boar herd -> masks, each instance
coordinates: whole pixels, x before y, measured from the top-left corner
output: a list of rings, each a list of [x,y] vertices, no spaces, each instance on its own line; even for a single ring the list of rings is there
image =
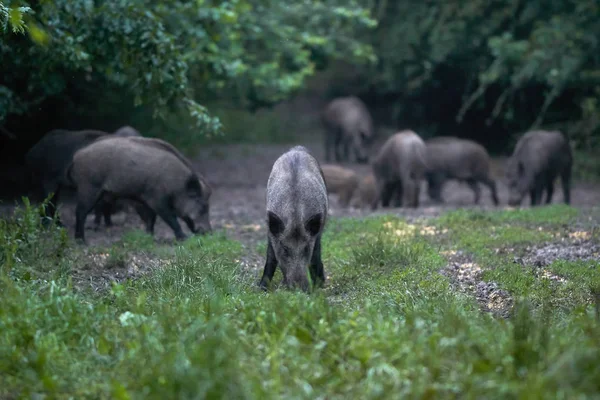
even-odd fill
[[[282,272],[284,285],[305,290],[324,283],[325,277],[321,254],[321,237],[329,214],[329,194],[337,194],[340,206],[376,207],[419,207],[421,181],[427,181],[427,192],[432,201],[442,203],[442,187],[448,179],[466,183],[473,190],[475,204],[481,200],[479,184],[487,186],[494,204],[499,205],[496,183],[492,177],[490,157],[484,147],[472,141],[453,137],[440,137],[424,140],[413,130],[402,130],[388,138],[371,160],[369,154],[375,138],[373,121],[364,103],[355,96],[334,99],[322,112],[326,163],[321,164],[302,146],[292,147],[274,162],[267,182],[266,201],[267,250],[264,270],[258,286],[267,290],[278,265]],[[47,213],[56,217],[55,222],[61,224],[56,208],[63,188],[76,190],[75,237],[84,244],[86,216],[93,211],[97,228],[103,217],[106,226],[111,226],[111,214],[131,206],[142,220],[148,233],[153,234],[157,215],[169,226],[178,240],[187,238],[178,220],[182,220],[194,234],[211,233],[209,212],[212,189],[206,180],[180,151],[164,140],[144,137],[132,127],[125,126],[112,133],[94,130],[52,130],[32,147],[26,155],[26,164],[38,196],[49,199]],[[509,205],[517,207],[528,193],[533,206],[541,204],[544,189],[547,203],[552,201],[554,180],[560,176],[566,204],[570,203],[572,152],[567,140],[561,132],[531,131],[521,137],[507,163],[506,178],[509,191]],[[371,173],[361,176],[352,170],[331,162],[348,162],[352,154],[357,163],[370,163]]]
[[[488,187],[493,204],[499,206],[497,186],[492,173],[490,156],[484,147],[474,141],[450,136],[442,136],[424,140],[412,130],[404,130],[396,133],[387,139],[370,162],[372,172],[362,177],[350,169],[330,163],[329,147],[335,146],[336,162],[348,161],[348,147],[352,148],[358,163],[369,163],[367,155],[374,140],[373,121],[364,104],[355,96],[334,99],[325,109],[322,117],[325,133],[326,163],[322,166],[329,194],[338,194],[340,206],[368,207],[374,210],[378,207],[418,207],[421,181],[427,181],[427,194],[434,203],[443,203],[442,188],[449,179],[466,183],[473,192],[475,205],[480,202],[481,194],[480,184]],[[536,130],[526,133],[518,141],[506,167],[505,177],[509,191],[509,206],[518,206],[529,193],[532,207],[541,204],[543,191],[546,190],[546,204],[552,201],[554,181],[560,176],[565,203],[570,204],[570,186],[573,157],[571,148],[567,139],[561,132]],[[344,153],[338,150],[340,145]]]
[[[56,217],[56,222],[62,225],[56,210],[61,191],[68,187],[76,190],[76,215],[75,238],[85,243],[84,225],[87,215],[93,210],[95,214],[95,225],[99,225],[103,216],[107,226],[111,226],[111,215],[129,205],[134,208],[144,223],[147,231],[152,234],[157,214],[172,229],[177,239],[182,240],[186,238],[178,221],[180,217],[193,233],[205,233],[211,230],[209,218],[209,201],[212,190],[204,178],[195,170],[190,162],[174,146],[160,139],[142,137],[138,131],[126,125],[112,134],[103,131],[89,130],[74,131],[55,130],[48,133],[27,152],[25,160],[36,191],[40,198],[50,198],[46,214]]]

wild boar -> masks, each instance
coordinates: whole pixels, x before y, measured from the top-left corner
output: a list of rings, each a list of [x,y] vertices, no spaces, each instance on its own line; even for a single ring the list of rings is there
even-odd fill
[[[47,215],[55,215],[60,196],[61,188],[69,185],[64,178],[66,169],[76,151],[90,144],[100,138],[111,134],[97,130],[89,130],[73,131],[61,129],[57,129],[49,132],[28,151],[25,158],[27,168],[33,182],[34,190],[43,200],[53,193],[48,206]],[[131,136],[135,130],[130,127],[122,127],[113,134],[119,136]],[[56,222],[61,225],[60,218],[57,214]],[[100,204],[99,213],[104,205]]]
[[[369,173],[362,178],[359,183],[357,193],[358,191],[358,196],[355,196],[355,200],[353,203],[353,207],[361,208],[370,207],[375,198],[376,192],[375,178],[373,174]]]
[[[314,286],[321,286],[325,280],[323,263],[321,257],[321,238],[328,214],[328,194],[323,173],[317,160],[302,146],[295,146],[278,158],[275,162],[267,182],[266,203],[268,234],[266,260],[262,277],[259,284],[262,289],[266,290],[270,284],[277,266],[281,268],[286,286],[290,288],[298,287],[307,292],[311,286],[308,277],[307,268]]]
[[[130,126],[126,125],[127,126],[123,126],[115,131],[112,135],[123,137],[141,137],[142,135],[134,128]]]
[[[326,107],[321,116],[322,123],[325,129],[325,157],[327,162],[331,162],[333,151],[335,154],[335,160],[338,162],[349,161],[350,157],[349,151],[352,150],[358,163],[367,163],[369,158],[369,150],[374,139],[374,131],[372,118],[365,104],[358,98],[354,96],[336,98],[330,102]]]
[[[170,144],[159,139],[138,137],[104,137],[76,152],[67,172],[67,176],[77,188],[76,227],[75,237],[85,243],[84,228],[86,216],[101,199],[110,203],[118,199],[127,199],[137,202],[146,215],[140,215],[146,222],[146,230],[152,235],[157,214],[169,225],[178,240],[187,239],[177,219],[182,218],[191,231],[197,234],[203,234],[211,231],[209,216],[209,202],[212,191],[202,176],[194,171],[189,161]]]
[[[336,165],[326,164],[321,166],[328,192],[330,194],[334,193],[338,195],[338,201],[341,207],[347,207],[359,183],[358,175],[353,170]]]
[[[543,191],[546,190],[546,204],[551,203],[554,190],[554,181],[560,175],[563,190],[564,202],[570,205],[571,176],[573,160],[572,151],[567,139],[560,131],[530,131],[521,137],[517,143],[511,157],[507,160],[506,177],[509,190],[509,205],[514,207],[520,205],[524,197],[529,193],[532,206],[540,205],[542,201]]]
[[[488,187],[494,204],[498,205],[498,200],[496,184],[491,175],[490,158],[485,148],[479,144],[470,140],[443,136],[430,139],[426,141],[428,167],[426,173],[426,179],[428,183],[428,194],[432,200],[442,203],[443,199],[441,195],[444,183],[448,180],[457,180],[468,184],[474,194],[474,203],[480,203],[480,190],[478,183],[480,182]]]
[[[409,130],[405,130],[392,135],[384,144],[372,164],[372,169],[376,186],[376,193],[371,204],[371,209],[376,209],[381,200],[382,207],[388,207],[393,196],[395,196],[395,207],[403,206],[416,208],[419,204],[420,182],[423,178],[427,167],[426,148],[425,143],[418,134]]]
[[[129,208],[127,200],[117,200],[113,203],[109,203],[101,199],[94,210],[96,227],[99,227],[102,217],[104,217],[105,226],[109,227],[112,226],[112,215],[118,212],[127,210]],[[142,135],[133,127],[127,125],[120,128],[113,133],[114,136],[125,137],[141,137]],[[143,221],[146,222],[144,218],[147,213],[140,205],[132,204],[134,208]]]

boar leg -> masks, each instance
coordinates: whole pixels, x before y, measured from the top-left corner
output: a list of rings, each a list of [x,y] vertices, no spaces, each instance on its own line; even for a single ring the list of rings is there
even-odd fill
[[[531,206],[536,206],[540,204],[542,195],[543,188],[538,185],[536,185],[530,192],[531,202]]]
[[[445,181],[445,179],[443,175],[439,173],[430,173],[427,177],[428,195],[433,202],[439,203],[443,203],[444,201],[441,195]]]
[[[553,179],[548,179],[547,183],[546,184],[546,204],[550,204],[551,203],[554,191],[554,184]]]
[[[135,203],[134,208],[136,212],[145,225],[146,231],[148,233],[151,235],[154,235],[154,228],[157,216],[156,212],[146,205],[142,203]]]
[[[112,218],[111,220],[112,207],[110,203],[103,200],[100,200],[94,210],[95,214],[95,218],[94,220],[96,227],[100,226],[102,217],[104,216],[105,226],[109,227],[112,226]]]
[[[467,183],[471,190],[473,191],[474,195],[474,202],[475,204],[479,204],[481,193],[480,194],[480,189],[476,180],[472,179],[467,179]]]
[[[316,239],[314,247],[309,270],[313,284],[316,286],[322,287],[325,281],[324,270],[321,255],[321,236],[319,235]]]
[[[173,231],[178,241],[184,240],[188,237],[184,233],[177,219],[177,215],[172,208],[165,204],[161,204],[160,206],[155,209],[157,213]]]
[[[415,208],[419,207],[420,187],[420,180],[419,182],[418,180],[413,183],[413,197],[412,201],[413,203],[413,207]]]
[[[381,195],[382,208],[386,208],[390,206],[391,201],[392,197],[397,189],[398,185],[392,182],[386,182],[383,188]]]
[[[75,214],[76,215],[75,238],[80,240],[85,244],[85,238],[84,231],[86,218],[89,213],[96,205],[100,199],[102,194],[100,190],[98,190],[91,186],[80,185],[77,191],[77,202]]]
[[[499,203],[497,192],[497,189],[495,181],[488,177],[488,178],[483,179],[481,182],[489,188],[494,205],[497,206]]]
[[[334,151],[335,145],[335,138],[334,134],[330,131],[328,129],[325,134],[325,159],[327,162],[331,162],[331,155]]]
[[[338,137],[335,142],[335,147],[334,145],[335,152],[335,156],[336,162],[342,162],[343,155],[342,154],[342,148],[344,144],[344,142],[343,138]]]
[[[266,260],[262,277],[259,284],[259,287],[264,290],[267,290],[273,278],[278,262],[275,256],[275,254],[271,243],[271,239],[269,237],[267,248]]]
[[[349,139],[348,141],[347,139],[343,141],[343,160],[344,162],[348,162],[350,157],[350,146]]]
[[[403,206],[403,188],[402,183],[401,181],[397,181],[394,187],[394,195],[395,193],[394,199],[395,197],[394,206],[395,208],[399,208]]]
[[[570,204],[571,181],[571,169],[572,168],[568,167],[561,174],[561,184],[562,184],[564,200],[565,204]]]

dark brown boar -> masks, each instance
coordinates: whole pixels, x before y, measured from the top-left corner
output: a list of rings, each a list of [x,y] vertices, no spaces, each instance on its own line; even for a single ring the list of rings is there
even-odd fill
[[[509,190],[509,206],[519,206],[524,198],[529,193],[532,207],[541,204],[544,188],[547,192],[546,204],[551,203],[554,190],[554,181],[560,175],[563,190],[564,202],[570,205],[571,176],[573,160],[572,151],[567,139],[560,131],[543,131],[531,131],[522,136],[517,143],[511,157],[507,160],[506,177]]]
[[[49,132],[28,151],[25,158],[27,168],[34,185],[34,189],[43,200],[53,193],[48,205],[47,214],[52,216],[56,215],[56,208],[60,199],[61,188],[70,186],[68,182],[64,179],[67,166],[71,163],[72,158],[76,151],[90,144],[100,138],[111,134],[97,130],[89,130],[73,131],[61,129],[57,129]],[[118,129],[114,134],[118,136],[131,136],[139,133],[129,126]],[[98,222],[100,213],[110,211],[110,205],[99,204],[97,215]],[[61,224],[58,214],[56,223]],[[110,226],[110,221],[105,221]]]
[[[359,183],[358,175],[353,170],[336,165],[328,164],[323,164],[321,167],[325,180],[327,188],[329,194],[338,194],[338,201],[341,207],[347,207]]]
[[[489,154],[484,147],[474,141],[452,137],[437,137],[426,141],[428,167],[426,173],[426,179],[428,183],[428,193],[430,198],[437,202],[443,202],[442,191],[444,183],[448,180],[457,180],[468,184],[474,194],[474,202],[479,204],[481,192],[478,185],[479,181],[490,189],[492,199],[495,205],[499,204],[496,185],[491,175],[490,160]]]
[[[382,207],[388,207],[393,196],[395,196],[395,207],[403,206],[416,208],[419,204],[420,182],[424,177],[427,164],[425,143],[418,134],[409,130],[404,130],[393,135],[385,142],[372,164],[372,168],[375,179],[376,193],[371,205],[371,209],[376,209],[381,200]]]
[[[372,118],[366,106],[360,99],[354,96],[335,98],[328,104],[322,114],[322,122],[325,129],[325,155],[327,163],[332,161],[332,153],[335,153],[335,161],[340,162],[349,161],[350,157],[350,150],[353,150],[357,163],[367,163],[369,158],[368,153],[374,138],[374,132]]]
[[[177,239],[182,240],[186,238],[177,219],[181,217],[193,233],[200,234],[211,232],[209,216],[209,202],[212,190],[201,175],[195,172],[188,160],[170,144],[159,139],[138,137],[105,137],[76,152],[68,171],[68,177],[77,188],[76,225],[76,238],[85,242],[84,233],[85,218],[98,201],[103,200],[111,203],[118,199],[126,199],[139,203],[145,212],[146,230],[152,235],[157,213],[174,232]]]

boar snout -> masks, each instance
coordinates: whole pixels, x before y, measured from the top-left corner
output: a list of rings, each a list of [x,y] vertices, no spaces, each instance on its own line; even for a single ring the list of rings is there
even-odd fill
[[[511,207],[516,207],[520,206],[522,200],[522,196],[521,196],[518,194],[510,194],[508,201],[508,205]]]
[[[197,225],[195,230],[194,231],[195,234],[202,235],[207,234],[212,232],[212,228],[210,222],[206,222],[208,223],[204,223]]]
[[[288,272],[288,276],[286,280],[286,285],[291,289],[299,289],[305,292],[309,292],[311,288],[311,284],[310,279],[308,275],[308,271],[306,269],[302,269],[299,271]]]
[[[209,219],[208,214],[198,216],[200,217],[193,219],[189,218],[189,222],[187,221],[189,227],[192,232],[197,235],[203,235],[212,232],[212,227]]]

